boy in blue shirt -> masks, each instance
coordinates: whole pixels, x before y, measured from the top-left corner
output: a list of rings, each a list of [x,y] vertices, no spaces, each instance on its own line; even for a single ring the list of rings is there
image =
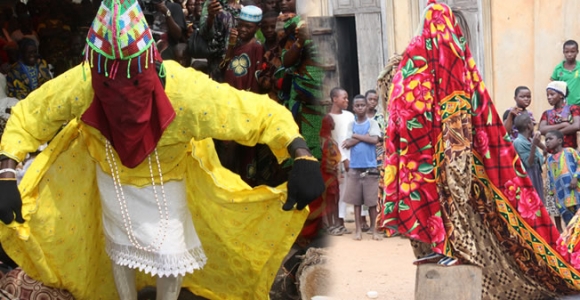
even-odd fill
[[[379,171],[377,167],[376,152],[376,145],[379,141],[382,135],[378,124],[375,120],[367,118],[367,101],[365,97],[361,95],[356,95],[353,101],[353,109],[357,120],[352,122],[348,125],[347,138],[343,143],[342,147],[350,149],[350,167],[347,174],[347,181],[344,202],[354,205],[355,221],[356,228],[354,238],[356,240],[362,240],[361,213],[363,204],[369,207],[370,217],[370,228],[373,240],[380,240],[382,239],[376,230],[377,204],[377,196],[379,185]]]

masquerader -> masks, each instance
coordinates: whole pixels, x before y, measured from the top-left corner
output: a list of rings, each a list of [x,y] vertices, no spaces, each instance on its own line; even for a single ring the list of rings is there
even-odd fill
[[[0,145],[0,220],[9,225],[0,227],[1,241],[8,254],[33,278],[51,286],[68,290],[78,299],[120,299],[136,299],[136,290],[157,279],[157,299],[176,299],[182,285],[198,295],[212,299],[267,299],[269,290],[281,262],[297,236],[307,215],[303,208],[322,193],[324,186],[317,161],[311,155],[290,113],[267,97],[237,90],[210,80],[203,74],[172,61],[161,62],[139,4],[133,0],[104,0],[88,34],[85,62],[43,85],[14,107]],[[235,141],[244,145],[267,144],[280,162],[289,157],[295,158],[288,185],[287,208],[292,212],[281,212],[286,189],[262,186],[252,189],[237,176],[221,167],[210,138]],[[14,179],[14,168],[31,152],[50,139],[50,145],[36,158],[18,188]],[[288,205],[295,202],[297,210]],[[64,122],[69,123],[59,132]]]
[[[578,294],[580,289],[580,247],[577,241],[580,234],[580,221],[571,221],[570,236],[563,240],[552,222],[519,158],[485,87],[457,18],[448,6],[431,0],[426,9],[419,29],[404,53],[391,87],[388,108],[388,123],[385,136],[385,165],[384,186],[385,198],[380,224],[410,238],[417,258],[416,264],[435,263],[451,267],[457,264],[469,264],[482,267],[482,299],[550,299],[567,294]]]

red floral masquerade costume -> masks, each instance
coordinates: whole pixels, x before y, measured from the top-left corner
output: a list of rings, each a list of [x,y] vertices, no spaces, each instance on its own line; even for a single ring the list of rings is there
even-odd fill
[[[557,250],[559,235],[527,176],[490,98],[457,22],[448,6],[431,1],[425,12],[420,32],[414,37],[406,50],[393,81],[388,109],[389,118],[385,140],[385,204],[380,223],[382,227],[394,229],[411,238],[418,256],[433,252],[457,259],[461,262],[481,266],[484,274],[483,299],[540,299],[558,294],[576,293],[580,288],[580,273],[575,269],[574,254]]]

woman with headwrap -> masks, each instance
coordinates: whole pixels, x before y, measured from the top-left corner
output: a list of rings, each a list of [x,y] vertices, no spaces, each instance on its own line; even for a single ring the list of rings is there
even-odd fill
[[[385,202],[380,225],[393,229],[410,238],[418,259],[415,263],[436,262],[443,265],[470,264],[482,267],[483,278],[482,299],[543,299],[580,292],[580,252],[575,252],[558,242],[559,234],[542,204],[509,139],[482,80],[458,22],[448,6],[430,0],[417,33],[405,51],[393,81],[389,99],[387,127],[385,141],[385,174],[384,178]]]
[[[279,33],[279,41],[281,57],[281,66],[276,72],[275,76],[280,79],[278,85],[280,101],[291,110],[295,120],[299,127],[301,133],[305,138],[314,156],[320,159],[321,155],[319,133],[325,110],[321,104],[322,94],[322,82],[324,74],[320,64],[318,50],[309,35],[307,26],[296,13],[296,0],[280,2],[281,12],[278,20],[277,28]]]
[[[21,100],[27,97],[29,93],[33,91],[52,78],[48,69],[48,66],[46,62],[38,57],[38,49],[36,41],[28,38],[23,38],[18,42],[19,50],[19,60],[12,65],[6,76],[7,90],[9,97],[13,97]]]

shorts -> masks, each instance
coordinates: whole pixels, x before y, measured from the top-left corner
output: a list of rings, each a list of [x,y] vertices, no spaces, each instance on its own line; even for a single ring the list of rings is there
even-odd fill
[[[358,168],[356,169],[350,168],[347,174],[346,190],[344,197],[344,202],[354,205],[365,205],[369,207],[375,207],[378,203],[379,173],[378,168]]]

